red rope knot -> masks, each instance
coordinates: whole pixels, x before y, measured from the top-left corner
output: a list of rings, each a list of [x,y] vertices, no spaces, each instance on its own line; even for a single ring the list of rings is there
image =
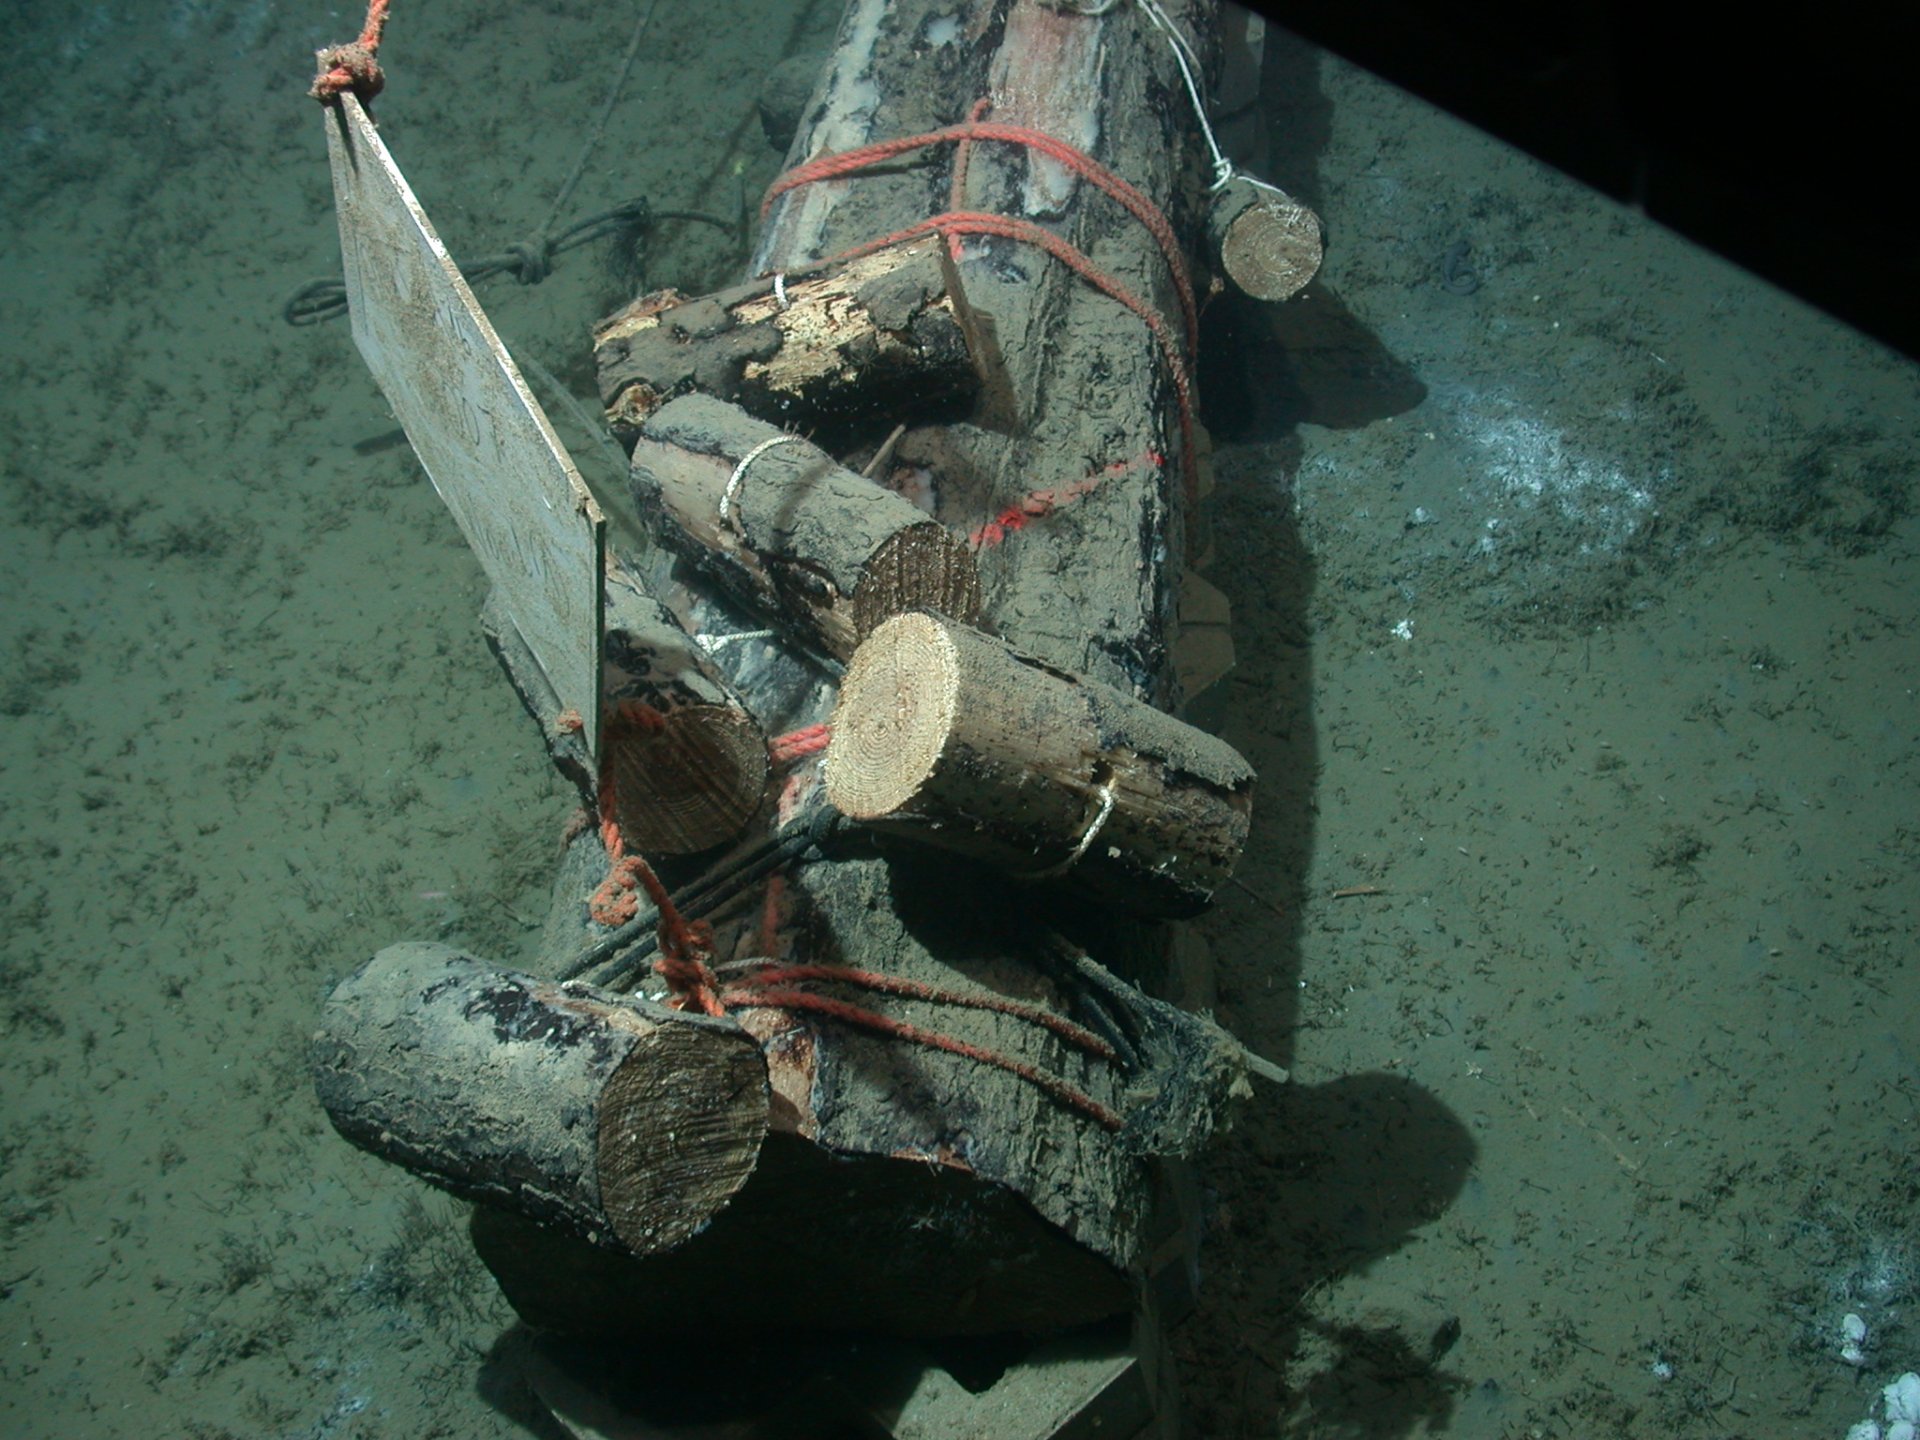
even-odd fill
[[[385,80],[376,58],[391,0],[369,0],[367,17],[360,36],[354,41],[324,49],[317,53],[319,72],[309,92],[310,96],[323,103],[330,103],[342,92],[350,90],[364,107],[384,88]]]

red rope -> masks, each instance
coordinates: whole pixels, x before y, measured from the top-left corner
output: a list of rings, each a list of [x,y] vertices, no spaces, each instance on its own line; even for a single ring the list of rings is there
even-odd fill
[[[641,855],[627,853],[615,816],[612,773],[604,767],[599,798],[602,840],[612,861],[608,877],[590,899],[590,912],[597,923],[612,926],[626,923],[638,913],[638,891],[644,891],[657,912],[659,956],[652,968],[667,982],[676,1008],[694,1007],[718,1019],[731,1007],[814,1011],[893,1038],[959,1055],[1016,1075],[1113,1131],[1122,1128],[1120,1116],[1069,1084],[1011,1056],[832,998],[783,987],[806,981],[844,981],[882,993],[995,1011],[1041,1025],[1084,1051],[1110,1061],[1118,1058],[1111,1046],[1090,1031],[1048,1011],[997,995],[953,991],[910,979],[833,965],[781,965],[774,961],[723,990],[712,964],[713,933],[705,922],[689,921],[679,912],[661,879]],[[771,883],[761,919],[762,948],[772,950],[780,903],[777,874]]]
[[[766,964],[744,973],[727,993],[733,994],[743,987],[766,987],[810,981],[844,982],[885,994],[1003,1014],[1046,1029],[1085,1052],[1112,1063],[1119,1057],[1108,1043],[1089,1030],[1049,1010],[992,993],[955,990],[906,977],[829,964]]]
[[[1061,1104],[1080,1112],[1110,1131],[1120,1131],[1125,1123],[1116,1112],[1069,1084],[1013,1057],[843,1001],[802,990],[739,986],[721,992],[722,1001],[743,1009],[766,1008],[817,1013],[872,1032],[950,1053],[1008,1072],[1040,1089]]]
[[[369,0],[366,22],[356,41],[319,51],[320,72],[309,91],[310,95],[323,103],[330,103],[343,91],[351,89],[364,107],[384,88],[385,81],[376,59],[391,0]]]
[[[830,740],[831,730],[828,724],[814,724],[776,737],[770,741],[768,746],[771,762],[777,766],[788,764],[826,749]]]
[[[966,158],[972,142],[983,140],[1019,144],[1057,160],[1116,200],[1148,230],[1168,267],[1180,303],[1188,351],[1198,348],[1198,320],[1192,285],[1172,227],[1158,207],[1129,182],[1071,144],[1037,129],[980,120],[984,102],[976,102],[966,122],[929,132],[885,140],[846,151],[821,154],[778,177],[762,199],[762,220],[777,197],[801,185],[848,176],[905,153],[934,144],[953,143],[958,146],[948,212],[833,256],[831,262],[844,262],[931,233],[939,233],[952,245],[960,234],[985,234],[1018,240],[1041,248],[1145,322],[1161,352],[1175,390],[1182,443],[1183,491],[1190,510],[1198,499],[1198,460],[1195,452],[1192,386],[1183,356],[1162,315],[1062,237],[1026,219],[958,208]]]
[[[1166,462],[1158,451],[1148,448],[1131,460],[1114,461],[1082,478],[1061,486],[1039,488],[1031,492],[970,532],[969,543],[976,551],[1000,543],[1032,522],[1090,493],[1099,486],[1103,477],[1122,474],[1142,463],[1158,468]]]

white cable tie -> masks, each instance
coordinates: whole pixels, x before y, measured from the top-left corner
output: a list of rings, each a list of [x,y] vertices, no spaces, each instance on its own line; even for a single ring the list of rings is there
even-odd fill
[[[798,441],[803,437],[783,432],[766,439],[753,446],[740,460],[734,468],[720,498],[718,506],[719,519],[723,525],[731,525],[738,531],[739,527],[732,514],[734,504],[746,472],[754,460],[771,448],[784,443]]]
[[[1116,795],[1114,781],[1110,778],[1101,783],[1097,790],[1101,800],[1100,806],[1071,852],[1060,862],[1037,871],[1031,872],[1028,878],[1041,879],[1057,877],[1072,869],[1085,855],[1115,809]]]

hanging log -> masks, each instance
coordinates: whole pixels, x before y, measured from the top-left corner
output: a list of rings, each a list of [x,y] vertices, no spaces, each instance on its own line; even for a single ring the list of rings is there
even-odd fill
[[[628,444],[654,410],[677,396],[696,392],[735,403],[757,417],[810,432],[842,435],[877,416],[930,419],[963,412],[977,385],[974,365],[945,284],[938,238],[924,238],[822,269],[753,282],[695,300],[667,291],[643,297],[599,323],[593,334],[601,397],[616,433]]]
[[[930,613],[911,613],[886,621],[863,641],[843,679],[824,771],[827,797],[842,813],[881,829],[982,858],[1019,878],[1064,878],[1140,913],[1176,916],[1198,913],[1230,876],[1246,839],[1253,771],[1226,743],[1105,685],[1077,679],[970,628]]]
[[[492,967],[447,945],[410,941],[383,950],[333,990],[311,1047],[316,1092],[336,1129],[349,1141],[460,1196],[502,1205],[591,1242],[645,1254],[672,1249],[720,1213],[752,1173],[769,1120],[765,1066],[757,1045],[738,1025]]]
[[[902,497],[842,468],[815,446],[716,399],[691,394],[670,402],[647,420],[635,442],[631,477],[637,502],[663,538],[733,594],[790,631],[808,648],[844,660],[868,631],[893,614],[922,605],[971,620],[979,611],[979,589],[971,555],[959,538]]]
[[[1260,300],[1275,302],[1290,299],[1317,275],[1323,256],[1322,226],[1315,212],[1275,187],[1255,184],[1243,177],[1235,179],[1213,196],[1208,213],[1209,240],[1221,269],[1243,293]]]

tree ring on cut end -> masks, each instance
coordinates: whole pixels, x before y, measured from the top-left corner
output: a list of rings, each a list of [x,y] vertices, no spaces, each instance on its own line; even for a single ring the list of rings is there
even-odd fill
[[[896,616],[878,626],[855,651],[841,685],[824,772],[826,795],[835,807],[856,821],[891,815],[909,804],[939,763],[953,725],[959,678],[958,655],[945,629],[930,615],[915,612]]]

